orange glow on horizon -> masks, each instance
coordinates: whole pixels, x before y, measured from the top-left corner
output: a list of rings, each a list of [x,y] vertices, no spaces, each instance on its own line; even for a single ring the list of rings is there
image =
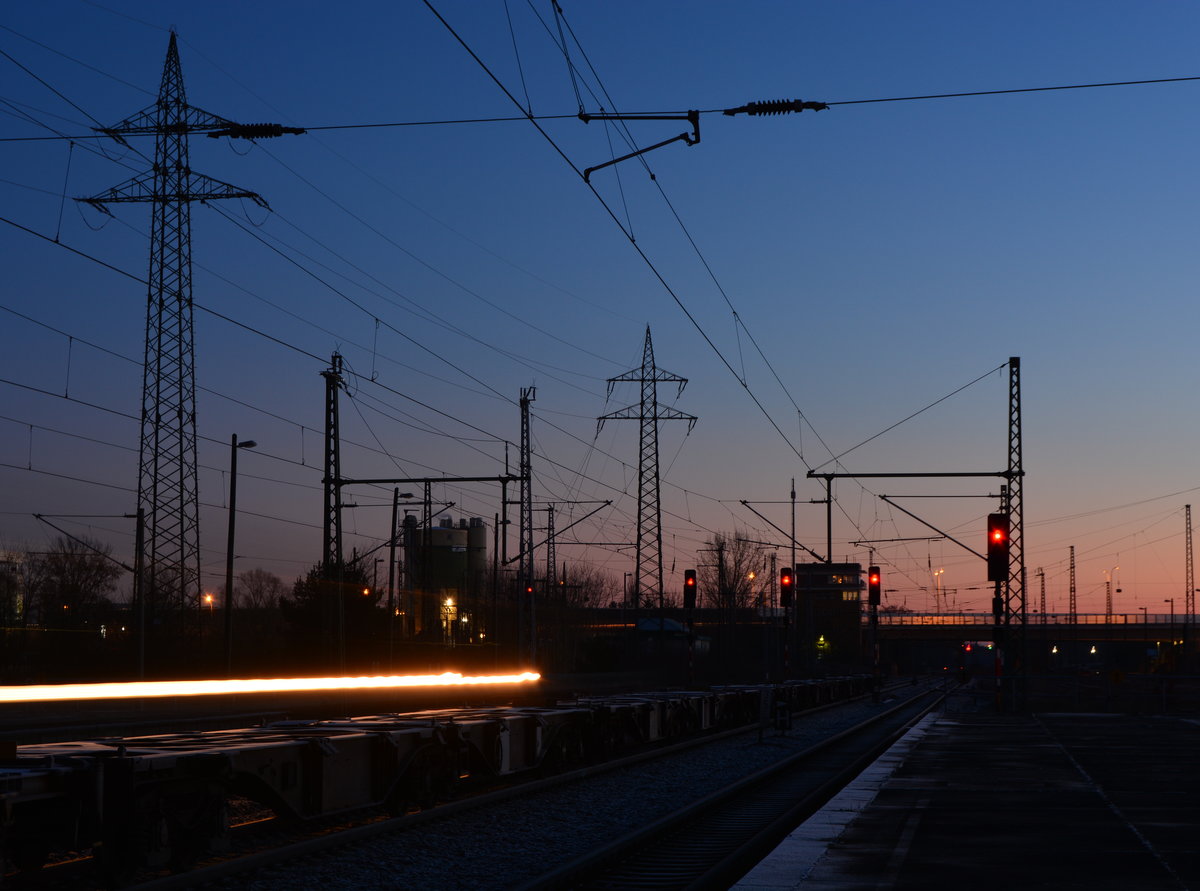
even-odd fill
[[[448,686],[476,686],[526,683],[539,680],[541,675],[533,671],[507,675],[465,676],[455,671],[437,675],[211,680],[15,686],[0,687],[0,703],[88,700],[251,693],[294,692],[333,690],[403,688]]]

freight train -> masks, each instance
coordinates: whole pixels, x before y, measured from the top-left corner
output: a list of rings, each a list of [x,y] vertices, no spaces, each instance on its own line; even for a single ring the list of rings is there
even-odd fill
[[[767,720],[789,721],[796,712],[869,692],[870,678],[852,677],[776,684],[719,687],[697,692],[653,692],[574,699],[551,706],[453,708],[332,720],[278,721],[251,728],[13,746],[0,753],[0,800],[3,804],[2,845],[6,872],[36,870],[60,852],[91,852],[98,868],[111,879],[139,868],[185,870],[199,857],[227,846],[234,803],[250,803],[285,820],[303,821],[364,808],[382,808],[394,814],[432,807],[465,783],[494,781],[597,763],[647,747]]]

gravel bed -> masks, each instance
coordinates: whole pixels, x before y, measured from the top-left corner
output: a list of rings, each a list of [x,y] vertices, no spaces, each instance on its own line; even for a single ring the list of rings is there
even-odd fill
[[[681,754],[636,765],[438,821],[432,821],[389,834],[205,887],[224,889],[281,889],[333,891],[346,889],[511,889],[656,819],[676,811],[738,779],[789,756],[896,704],[885,697],[883,702],[858,701],[798,717],[785,734],[771,729],[722,740]]]

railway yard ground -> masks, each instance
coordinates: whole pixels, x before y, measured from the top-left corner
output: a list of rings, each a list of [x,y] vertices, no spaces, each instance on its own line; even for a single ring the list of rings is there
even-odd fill
[[[948,695],[941,712],[929,715],[897,745],[794,831],[735,886],[742,891],[781,891],[785,889],[1028,889],[1035,888],[1143,891],[1200,887],[1200,774],[1194,758],[1200,741],[1200,720],[1193,716],[1138,716],[1109,713],[998,714],[985,692],[966,687]]]
[[[887,686],[880,696],[856,695],[774,721],[716,735],[714,739],[561,773],[475,797],[466,795],[389,820],[377,816],[353,831],[317,829],[318,840],[287,842],[244,861],[203,858],[185,870],[132,873],[123,885],[148,889],[379,889],[736,888],[740,891],[799,889],[1120,889],[1130,891],[1200,887],[1200,771],[1194,767],[1200,718],[1189,714],[1130,714],[1102,711],[1005,713],[984,680],[959,685],[947,677]],[[14,886],[92,890],[105,884],[52,868],[8,877]],[[743,814],[762,818],[764,794],[783,801],[781,814],[753,827]]]

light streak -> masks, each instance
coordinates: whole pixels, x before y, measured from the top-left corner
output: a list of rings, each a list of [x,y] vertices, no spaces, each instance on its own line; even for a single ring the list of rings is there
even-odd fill
[[[453,686],[478,686],[529,683],[540,679],[540,674],[532,672],[505,675],[465,676],[453,671],[437,675],[213,680],[12,686],[0,687],[0,703],[91,700],[256,693],[273,693]]]

